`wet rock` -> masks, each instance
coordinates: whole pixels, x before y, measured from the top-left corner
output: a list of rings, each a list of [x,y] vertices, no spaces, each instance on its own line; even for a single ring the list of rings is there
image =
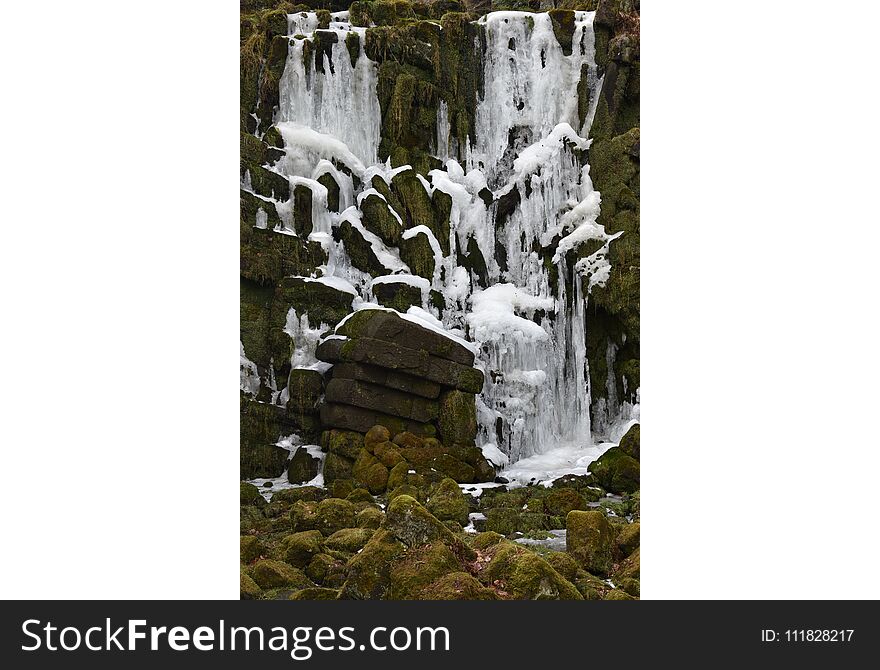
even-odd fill
[[[303,447],[299,447],[296,451],[291,459],[288,463],[288,481],[294,484],[298,484],[310,481],[316,477],[319,471],[321,460],[309,454],[308,450]]]
[[[442,521],[454,521],[464,526],[468,523],[469,506],[467,500],[454,480],[448,478],[441,481],[431,493],[428,498],[427,509],[437,518]]]

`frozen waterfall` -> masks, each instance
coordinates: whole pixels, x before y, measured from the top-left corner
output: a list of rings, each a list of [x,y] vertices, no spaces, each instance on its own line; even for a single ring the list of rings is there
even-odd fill
[[[601,85],[594,60],[593,12],[576,12],[570,55],[564,53],[547,14],[493,12],[478,21],[486,36],[483,57],[485,87],[476,109],[474,139],[462,166],[451,157],[446,101],[439,104],[437,131],[431,147],[444,166],[418,178],[430,196],[439,190],[452,198],[448,246],[423,225],[402,232],[403,239],[426,234],[437,262],[433,278],[422,287],[425,300],[420,308],[410,308],[410,315],[475,341],[481,349],[475,364],[484,370],[486,383],[478,399],[479,441],[489,452],[495,445],[512,461],[565,445],[584,446],[592,443],[586,346],[588,290],[607,279],[609,235],[596,223],[601,199],[593,189],[585,159],[592,109],[581,122],[577,86],[584,75],[593,101]],[[280,104],[275,118],[285,142],[285,155],[272,168],[289,178],[292,188],[301,184],[312,190],[313,239],[321,243],[329,257],[320,272],[356,292],[355,309],[373,305],[372,284],[383,281],[355,268],[343,244],[331,234],[344,223],[358,230],[389,275],[411,276],[411,269],[400,259],[399,251],[363,228],[360,206],[369,195],[385,198],[371,186],[377,177],[389,185],[396,174],[412,168],[378,160],[382,117],[377,92],[378,68],[364,53],[364,29],[349,25],[346,13],[335,14],[328,30],[320,30],[314,12],[289,16],[290,46],[280,85]],[[456,251],[477,248],[485,261],[486,277],[480,278],[458,263]],[[328,172],[340,186],[338,211],[329,211],[327,189],[317,180]],[[446,306],[442,311],[427,299],[429,288],[442,294]],[[276,203],[282,220],[290,203]],[[592,254],[576,255],[587,241]],[[330,53],[317,47],[324,41],[332,42]],[[350,40],[360,45],[353,55]],[[407,224],[392,210],[402,228]]]

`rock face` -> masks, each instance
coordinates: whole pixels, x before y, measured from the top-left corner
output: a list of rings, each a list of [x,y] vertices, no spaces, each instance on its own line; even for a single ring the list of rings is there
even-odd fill
[[[386,426],[393,435],[405,431],[421,437],[439,437],[443,443],[473,445],[477,431],[475,397],[482,389],[484,374],[473,366],[475,352],[459,341],[409,320],[392,311],[370,309],[356,312],[338,325],[333,336],[324,339],[317,347],[317,359],[334,364],[320,409],[320,419],[324,428],[366,432],[375,424]]]

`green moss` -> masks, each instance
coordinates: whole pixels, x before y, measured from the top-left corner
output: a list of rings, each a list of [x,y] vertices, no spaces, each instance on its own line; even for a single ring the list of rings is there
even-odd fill
[[[574,490],[565,488],[551,491],[544,500],[544,505],[548,514],[563,517],[573,510],[586,510],[587,506],[586,501],[583,496]]]
[[[352,503],[345,500],[333,498],[329,498],[318,503],[315,512],[315,527],[319,530],[326,536],[331,535],[337,531],[344,528],[350,528],[355,526],[355,516],[356,512]]]
[[[243,563],[250,563],[258,559],[264,553],[265,549],[258,537],[246,535],[240,537],[240,561]]]
[[[399,242],[402,231],[401,225],[390,209],[386,201],[372,193],[362,200],[360,206],[362,217],[362,222],[365,228],[382,239],[385,244],[391,246],[396,246]]]
[[[380,425],[375,425],[364,435],[364,446],[367,450],[372,452],[376,445],[389,441],[391,438],[391,434],[387,427]]]
[[[605,575],[609,573],[612,565],[612,555],[614,540],[613,530],[604,515],[597,511],[571,511],[566,518],[566,532],[567,552],[586,570],[595,574]]]
[[[289,596],[289,600],[336,600],[338,597],[339,591],[335,589],[323,588],[308,588],[297,591]]]
[[[388,594],[388,599],[403,600],[410,600],[421,599],[421,593],[426,587],[439,578],[449,573],[461,571],[463,567],[459,560],[446,544],[440,542],[425,546],[417,546],[408,550],[402,559],[393,566],[390,572],[390,590]]]
[[[394,537],[390,531],[380,529],[371,538],[360,553],[356,554],[348,563],[346,567],[347,577],[340,593],[340,599],[382,599],[390,587],[390,572],[393,565],[405,551],[405,545]]]
[[[396,310],[402,313],[406,313],[411,306],[422,307],[422,293],[420,288],[403,281],[397,282],[390,281],[372,285],[372,291],[379,304]]]
[[[465,572],[452,572],[441,577],[425,587],[420,591],[420,599],[425,600],[498,600],[498,596],[490,589],[485,587],[471,575]]]
[[[474,558],[473,551],[454,535],[449,530],[446,526],[429,512],[411,496],[401,495],[396,497],[389,503],[384,524],[384,528],[393,534],[399,540],[409,547],[421,546],[439,541],[447,545],[460,557]]]
[[[374,529],[378,529],[384,517],[382,511],[374,507],[367,507],[356,514],[356,524],[358,528]]]
[[[303,572],[288,564],[277,560],[264,559],[259,561],[254,565],[252,573],[254,582],[264,589],[285,587],[299,589],[315,586]]]
[[[561,47],[564,55],[569,56],[572,54],[572,48],[575,25],[575,14],[573,10],[559,9],[551,9],[548,13],[551,19],[553,30],[557,40]]]
[[[621,555],[628,556],[634,552],[640,546],[640,523],[636,522],[622,527],[617,536],[616,541],[616,545]]]
[[[323,551],[323,535],[316,530],[297,532],[282,539],[277,551],[278,558],[296,567],[303,568],[308,565],[312,558]]]
[[[358,432],[333,429],[325,432],[327,443],[327,448],[330,452],[353,460],[357,458],[364,447],[364,436]]]
[[[281,281],[278,291],[280,299],[289,307],[294,307],[299,315],[308,313],[311,324],[321,324],[334,325],[352,311],[352,294],[334,288],[320,282],[311,281],[298,277],[288,277]]]
[[[493,558],[480,574],[481,581],[492,585],[508,598],[522,600],[550,599],[557,600],[562,599],[579,600],[583,599],[577,588],[560,574],[545,560],[536,554],[512,543],[505,542],[495,546]]]
[[[468,524],[469,507],[467,500],[458,485],[453,479],[445,478],[430,493],[427,504],[427,508],[434,516],[442,521],[455,521],[463,526]]]
[[[240,572],[240,599],[245,600],[256,599],[260,597],[261,593],[261,589],[251,577],[242,570]]]
[[[618,493],[632,493],[639,489],[639,462],[629,456],[619,447],[612,447],[589,466],[589,470],[598,484],[607,490]]]
[[[388,271],[375,254],[370,243],[366,241],[360,231],[353,227],[348,220],[344,220],[335,230],[335,236],[344,243],[346,251],[354,267],[375,277],[385,275]]]
[[[496,532],[505,536],[511,535],[517,531],[519,526],[519,512],[514,509],[503,507],[499,507],[490,509],[486,512],[486,531]]]
[[[333,533],[326,541],[326,546],[330,549],[337,551],[349,553],[355,553],[363,548],[374,534],[374,530],[362,528],[346,528]]]
[[[629,456],[637,460],[640,458],[640,424],[637,423],[633,425],[621,439],[619,445],[620,450]]]
[[[272,496],[271,501],[291,504],[297,501],[318,501],[326,497],[326,490],[315,486],[304,486],[293,488],[285,489],[275,492]]]
[[[478,550],[485,550],[505,540],[503,535],[493,531],[486,531],[477,534],[472,538],[471,545]]]
[[[263,506],[267,503],[260,493],[258,488],[252,484],[244,482],[240,482],[240,505],[250,505]]]
[[[450,390],[441,394],[439,401],[439,426],[441,439],[447,443],[474,444],[477,428],[475,395],[456,390]]]

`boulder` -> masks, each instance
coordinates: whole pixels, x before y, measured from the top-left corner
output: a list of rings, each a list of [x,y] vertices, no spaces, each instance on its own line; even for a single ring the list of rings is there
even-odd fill
[[[313,587],[299,590],[289,596],[289,600],[336,600],[338,596],[339,592],[338,590],[326,588]]]
[[[345,500],[333,498],[330,498],[319,502],[315,510],[315,525],[316,529],[326,536],[331,535],[337,531],[344,528],[350,528],[355,526],[355,518],[356,512],[353,504]]]
[[[387,598],[397,600],[419,600],[424,589],[433,582],[446,574],[462,571],[463,567],[459,560],[447,545],[442,542],[437,542],[426,546],[416,546],[408,550],[401,559],[392,566],[390,573],[390,588]]]
[[[447,478],[439,483],[429,496],[426,508],[438,519],[442,521],[454,521],[464,526],[468,524],[469,507],[467,500],[454,480]]]
[[[321,460],[311,455],[305,447],[298,447],[293,456],[288,462],[287,476],[290,483],[295,484],[305,483],[314,479],[319,472],[321,464]]]
[[[322,437],[328,451],[351,460],[355,460],[364,446],[364,436],[357,432],[344,430],[333,430],[325,431]]]
[[[282,561],[264,559],[257,562],[253,568],[253,580],[261,589],[280,588],[284,587],[298,589],[313,587],[314,585],[302,571]]]
[[[640,424],[633,425],[621,439],[619,445],[620,450],[627,455],[636,460],[640,460]]]
[[[339,322],[342,318],[351,312],[354,294],[341,290],[317,280],[304,277],[288,277],[281,280],[279,290],[284,303],[296,309],[297,315],[308,314],[309,322],[314,328],[322,323],[332,326]]]
[[[616,539],[616,545],[622,556],[628,556],[640,546],[640,522],[635,522],[622,527],[619,532]]]
[[[607,490],[617,493],[632,493],[640,489],[639,462],[627,454],[618,446],[607,450],[601,457],[589,465],[589,470],[598,484]]]
[[[303,568],[309,564],[313,557],[323,551],[323,535],[317,530],[312,530],[295,533],[282,539],[278,550],[279,558],[293,566]]]
[[[345,528],[334,533],[326,539],[325,546],[331,550],[349,553],[356,553],[364,547],[373,535],[375,531],[371,529],[361,528]]]
[[[240,574],[240,598],[243,600],[258,599],[261,593],[261,589],[253,579],[241,569]]]
[[[422,589],[420,595],[420,599],[425,600],[499,600],[495,592],[483,586],[476,578],[465,572],[452,572],[441,577]]]
[[[396,344],[416,350],[424,351],[433,356],[456,362],[464,366],[472,367],[475,357],[474,352],[452,338],[403,318],[394,312],[383,310],[360,310],[350,317],[336,329],[337,334],[353,338],[368,338]]]
[[[264,548],[260,540],[256,536],[240,536],[240,561],[245,564],[253,562],[263,554]]]
[[[604,514],[598,511],[576,511],[570,511],[566,518],[566,550],[587,571],[595,574],[606,575],[610,572],[612,565],[612,555],[614,544],[614,533]]]
[[[480,575],[482,581],[491,585],[511,599],[522,600],[582,600],[583,598],[575,586],[561,575],[545,560],[529,550],[509,542],[502,542],[493,549],[493,557]]]
[[[382,599],[389,589],[391,568],[398,558],[404,554],[406,547],[390,531],[381,529],[374,534],[361,551],[350,559],[346,567],[347,576],[340,593],[339,599]]]
[[[422,290],[417,286],[405,281],[384,281],[372,283],[371,290],[379,304],[405,314],[409,308],[413,306],[421,307],[423,303]]]
[[[475,557],[474,552],[460,540],[439,520],[435,517],[412,497],[405,495],[399,495],[392,500],[387,509],[383,527],[391,533],[407,547],[421,546],[439,541],[453,548],[459,556]]]
[[[373,452],[375,446],[381,443],[389,441],[391,438],[391,434],[387,427],[380,425],[376,425],[369,429],[364,437],[364,446],[368,451]]]

